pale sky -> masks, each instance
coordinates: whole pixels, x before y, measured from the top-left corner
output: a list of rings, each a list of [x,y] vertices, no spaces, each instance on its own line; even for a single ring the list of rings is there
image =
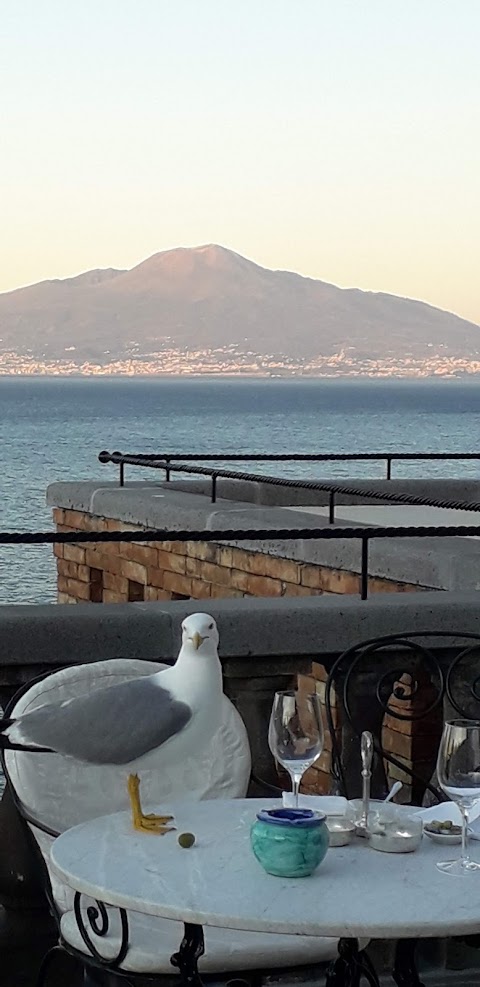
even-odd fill
[[[215,242],[227,246],[267,267],[289,269],[333,283],[419,298],[480,323],[477,256],[480,233],[480,0],[80,0],[2,0],[0,35],[0,285],[2,291],[47,278],[66,277],[96,267],[131,267],[158,250]]]

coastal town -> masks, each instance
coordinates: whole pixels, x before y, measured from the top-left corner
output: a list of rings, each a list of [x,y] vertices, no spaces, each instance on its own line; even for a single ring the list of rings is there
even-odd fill
[[[72,351],[61,360],[10,351],[0,352],[0,376],[151,376],[200,375],[278,377],[300,376],[333,378],[338,377],[397,377],[414,378],[445,377],[456,378],[480,374],[480,360],[434,354],[424,359],[407,354],[402,360],[397,357],[368,358],[360,356],[350,350],[311,359],[296,358],[282,354],[261,354],[250,351],[245,352],[233,344],[221,348],[187,349],[170,348],[157,352],[142,354],[135,348],[121,357],[112,358],[107,352],[99,362],[76,360]]]

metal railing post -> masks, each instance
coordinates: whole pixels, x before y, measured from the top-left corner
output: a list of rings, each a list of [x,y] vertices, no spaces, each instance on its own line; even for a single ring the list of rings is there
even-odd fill
[[[331,525],[335,523],[335,493],[332,489],[329,496],[329,524]]]
[[[212,472],[211,477],[212,482],[211,487],[211,502],[214,503],[216,502],[216,496],[217,478],[217,474]]]
[[[361,599],[365,601],[368,597],[368,560],[369,540],[368,536],[364,535],[362,536],[361,559]]]
[[[386,476],[387,480],[391,480],[392,459],[391,455],[390,457],[387,457],[387,474]]]
[[[122,461],[119,466],[119,483],[120,487],[124,487],[125,481],[125,465]]]
[[[166,456],[165,459],[166,466],[165,467],[165,482],[170,482],[170,463],[171,461],[169,456]]]

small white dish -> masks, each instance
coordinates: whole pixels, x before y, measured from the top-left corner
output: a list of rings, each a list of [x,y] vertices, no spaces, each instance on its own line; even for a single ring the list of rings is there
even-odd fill
[[[461,832],[452,834],[447,832],[434,832],[428,828],[428,823],[423,822],[423,833],[434,842],[441,844],[448,845],[461,844]]]
[[[446,832],[434,833],[427,828],[432,822],[451,822],[453,825],[461,827],[462,817],[459,807],[451,801],[447,801],[438,805],[420,810],[417,814],[423,821],[424,834],[430,838],[433,842],[446,845],[457,845],[461,843],[461,830],[453,834]],[[474,817],[467,829],[469,839],[479,839],[477,834],[479,822],[478,818]]]

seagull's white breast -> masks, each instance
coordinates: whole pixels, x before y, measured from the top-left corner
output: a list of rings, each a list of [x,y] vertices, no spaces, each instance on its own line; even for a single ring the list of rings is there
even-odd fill
[[[158,673],[154,678],[158,685],[169,690],[174,698],[188,705],[192,714],[189,721],[182,730],[163,745],[166,756],[179,757],[198,751],[205,746],[219,728],[221,720],[223,689],[221,665],[217,654],[207,655],[199,654],[195,649],[183,647],[175,665]]]

